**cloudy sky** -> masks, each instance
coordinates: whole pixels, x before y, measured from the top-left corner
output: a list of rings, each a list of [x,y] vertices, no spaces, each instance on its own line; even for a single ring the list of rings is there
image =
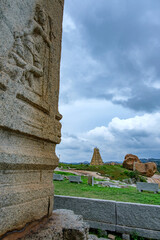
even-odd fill
[[[111,161],[122,161],[127,153],[135,154],[142,158],[160,158],[160,46],[160,0],[106,0],[66,0],[64,12],[62,49],[61,70],[60,99],[59,107],[60,111],[63,116],[62,123],[62,142],[57,148],[57,154],[62,162],[77,162],[90,161],[92,156],[93,148],[98,147],[104,162]]]

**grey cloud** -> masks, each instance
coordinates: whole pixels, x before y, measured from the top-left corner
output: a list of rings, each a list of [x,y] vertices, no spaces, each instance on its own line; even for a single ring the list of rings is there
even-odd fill
[[[91,157],[93,147],[91,143],[87,142],[85,142],[77,137],[77,139],[75,138],[73,138],[71,142],[68,144],[67,145],[63,138],[61,144],[57,146],[57,152],[56,150],[58,157],[60,154],[60,160],[63,162],[78,162],[89,161]]]
[[[133,92],[133,97],[132,97],[126,101],[113,101],[117,104],[120,104],[124,106],[125,107],[131,108],[138,111],[142,111],[151,112],[156,110],[160,110],[160,104],[159,100],[160,94],[160,89],[156,89],[151,87],[142,86],[139,88],[137,87]]]
[[[64,33],[63,37],[64,55],[62,61],[62,65],[68,63],[67,67],[62,67],[63,74],[62,79],[67,86],[67,79],[72,79],[71,89],[65,92],[62,97],[64,102],[80,97],[93,98],[105,98],[116,104],[120,104],[125,107],[138,111],[143,111],[150,112],[159,109],[160,105],[158,98],[159,90],[145,86],[144,80],[148,81],[148,78],[152,78],[151,82],[160,79],[160,70],[159,66],[160,58],[160,44],[158,44],[160,37],[160,22],[153,21],[154,18],[158,19],[160,14],[160,4],[159,0],[145,0],[137,1],[133,0],[111,1],[102,0],[98,1],[89,0],[84,2],[77,0],[75,4],[70,0],[66,3],[65,10],[73,19],[77,28],[71,35]],[[124,87],[130,87],[132,97],[127,101],[114,101],[114,95],[109,92],[114,88],[119,88],[120,92]],[[89,65],[88,60],[82,54],[81,49],[86,50],[86,54],[96,61],[98,65]],[[154,75],[148,76],[146,73],[150,69],[154,69]],[[86,78],[92,76],[91,81],[86,81]],[[139,53],[136,55],[136,50]]]

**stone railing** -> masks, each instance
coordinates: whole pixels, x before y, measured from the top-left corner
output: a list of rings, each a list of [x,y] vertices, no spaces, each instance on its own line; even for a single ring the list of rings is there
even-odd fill
[[[54,209],[68,209],[72,210],[77,214],[82,215],[85,221],[89,224],[91,228],[106,230],[121,233],[127,233],[129,234],[136,233],[140,236],[147,238],[160,239],[160,206],[156,205],[150,205],[134,203],[129,203],[112,201],[106,200],[92,199],[75,197],[63,196],[56,195],[54,198]]]

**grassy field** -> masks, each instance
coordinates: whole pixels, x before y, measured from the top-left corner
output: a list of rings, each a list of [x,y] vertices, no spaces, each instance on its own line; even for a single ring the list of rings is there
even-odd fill
[[[76,164],[65,164],[61,163],[60,162],[59,167],[63,167],[63,169],[67,169],[70,168],[80,170],[84,170],[98,172],[103,176],[109,177],[112,180],[121,180],[129,178],[133,178],[135,177],[135,173],[132,171],[126,169],[121,166],[123,165],[117,165],[113,166],[109,165],[96,166],[92,166],[83,164],[74,165]],[[145,181],[145,178],[139,175],[140,181]]]
[[[87,177],[81,176],[83,183],[79,184],[75,183],[71,183],[66,179],[63,180],[65,181],[54,181],[55,190],[55,194],[58,195],[73,196],[91,198],[100,199],[111,200],[127,202],[141,203],[145,204],[149,204],[160,205],[160,193],[158,194],[151,193],[145,192],[140,193],[133,187],[122,189],[114,188],[102,187],[98,185],[90,186],[87,183]],[[69,173],[64,173],[64,175],[72,175]],[[63,174],[63,172],[60,173]],[[61,172],[56,172],[59,173]]]

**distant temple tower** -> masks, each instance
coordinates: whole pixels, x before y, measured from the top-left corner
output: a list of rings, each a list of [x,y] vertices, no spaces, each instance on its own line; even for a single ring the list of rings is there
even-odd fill
[[[99,149],[98,148],[94,148],[94,151],[90,165],[103,165],[104,164],[102,160],[101,156],[99,152]]]

